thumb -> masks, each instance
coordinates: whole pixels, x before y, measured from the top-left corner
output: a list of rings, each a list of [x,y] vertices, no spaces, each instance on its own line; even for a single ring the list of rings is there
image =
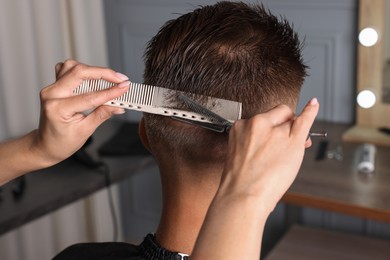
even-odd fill
[[[83,120],[83,124],[84,124],[89,127],[88,132],[92,134],[96,129],[99,126],[114,115],[120,115],[125,113],[125,110],[122,108],[113,107],[109,106],[103,106],[100,106],[97,108],[92,112]]]
[[[294,120],[293,125],[291,131],[291,135],[296,136],[301,140],[305,141],[306,140],[309,133],[311,127],[318,113],[319,109],[319,104],[317,98],[312,98],[307,104],[304,108],[301,114]]]

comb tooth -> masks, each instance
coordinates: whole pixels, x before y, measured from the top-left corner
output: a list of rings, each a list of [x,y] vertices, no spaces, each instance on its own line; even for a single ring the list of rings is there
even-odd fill
[[[152,105],[153,93],[153,89],[155,89],[151,86],[148,86],[148,101],[147,99],[148,105]]]
[[[101,90],[106,89],[110,86],[109,85],[108,81],[106,81],[102,79],[100,79],[98,83],[98,89]]]
[[[128,98],[128,91],[123,95],[121,97],[123,102],[127,102]]]
[[[95,80],[93,81],[94,83],[94,92],[98,91],[99,80]]]
[[[87,92],[88,90],[89,92],[90,86],[90,80],[87,80],[85,88],[83,92],[82,91],[83,94]]]
[[[131,83],[131,88],[129,90],[129,96],[128,100],[130,103],[134,103],[133,100],[133,95],[135,87],[135,83]]]
[[[131,83],[130,89],[128,91],[128,95],[127,102],[132,103],[133,103],[132,100],[132,95],[134,88],[134,83]]]
[[[148,103],[148,97],[149,93],[148,89],[144,84],[144,92],[143,90],[144,93],[143,104],[147,105]]]
[[[148,100],[148,99],[149,92],[147,86],[143,85],[144,98],[143,99],[143,104],[147,104]]]
[[[97,83],[97,88],[99,91],[105,89],[107,88],[104,88],[104,84],[106,84],[105,81],[106,80],[100,79]]]
[[[147,94],[147,89],[143,86],[145,85],[139,85],[142,86],[141,93],[142,93],[141,97],[142,101],[141,99],[142,104],[146,104]]]
[[[121,102],[122,104],[125,100],[125,97],[126,93],[117,98],[117,100]]]
[[[127,98],[127,96],[128,92],[127,92],[120,97],[122,102],[126,102]]]
[[[115,84],[108,82],[109,81],[102,80],[103,85],[102,88],[106,89],[114,86]]]
[[[141,104],[142,100],[142,94],[141,96],[142,93],[140,88],[140,84],[137,84],[138,89],[137,94],[137,104]]]
[[[88,80],[88,85],[86,89],[86,92],[84,93],[88,93],[87,92],[92,90],[91,84],[92,84],[91,80]]]
[[[79,94],[79,95],[83,93],[85,86],[85,81],[83,81],[83,82],[79,88],[77,88],[77,94]]]
[[[141,92],[140,89],[140,84],[137,84],[137,104],[141,104],[142,95],[140,94],[143,94],[139,92]]]
[[[133,96],[133,101],[136,105],[137,103],[137,98],[138,88],[138,84],[135,84],[135,86]]]
[[[131,95],[132,93],[131,98],[131,102],[135,104],[136,103],[135,96],[136,98],[135,92],[136,94],[137,84],[136,82],[133,87],[132,91]]]
[[[85,87],[86,89],[85,81],[83,85],[81,88],[80,88],[78,92],[79,94],[83,94],[85,91]]]
[[[147,104],[150,105],[151,105],[151,101],[153,96],[153,88],[150,86],[148,86],[148,95]]]
[[[99,91],[102,90],[109,88],[110,83],[109,85],[108,81],[101,79],[98,81],[98,89]]]
[[[136,103],[135,96],[136,98],[135,92],[136,94],[137,84],[138,83],[135,83],[133,88],[132,91],[131,95],[132,93],[131,99],[132,103]]]
[[[156,88],[152,86],[150,87],[151,91],[150,100],[150,105],[153,105],[155,92]]]
[[[143,90],[141,83],[140,85],[140,103],[143,104],[144,104],[145,93],[144,88]]]
[[[73,95],[78,95],[80,93],[80,89],[82,89],[84,82],[80,85],[80,86],[75,89],[74,89],[73,93],[75,94]]]
[[[129,94],[130,90],[129,90],[125,93],[124,100],[124,101],[129,102]]]
[[[141,88],[141,84],[139,85],[140,87],[140,93],[139,97],[140,99],[140,104],[144,104],[145,94],[145,93],[144,89]]]

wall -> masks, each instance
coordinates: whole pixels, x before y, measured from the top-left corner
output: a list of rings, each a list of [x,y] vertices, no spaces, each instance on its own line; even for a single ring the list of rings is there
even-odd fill
[[[310,69],[308,78],[304,84],[298,112],[311,97],[317,96],[322,106],[318,118],[338,122],[352,122],[354,117],[354,99],[355,79],[354,72],[355,66],[356,20],[357,0],[330,1],[310,0],[297,0],[291,1],[279,0],[262,1],[273,13],[282,15],[292,22],[305,43],[304,58]],[[204,5],[214,1],[197,0],[190,3],[174,0],[158,1],[154,0],[132,1],[119,0],[111,1],[105,0],[110,65],[115,69],[123,71],[131,76],[132,80],[136,82],[142,82],[143,63],[142,56],[146,43],[158,30],[164,22],[190,10],[199,5]],[[128,113],[130,119],[139,120],[136,113]]]

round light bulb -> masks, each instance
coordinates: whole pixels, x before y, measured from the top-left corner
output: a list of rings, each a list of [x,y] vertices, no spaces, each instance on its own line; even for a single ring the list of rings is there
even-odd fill
[[[360,92],[357,97],[357,102],[360,107],[365,108],[370,108],[374,105],[376,101],[376,97],[374,93],[372,91],[368,90],[364,90]]]
[[[359,33],[359,41],[363,46],[370,47],[376,44],[379,38],[379,36],[376,30],[372,28],[368,27],[364,29]]]

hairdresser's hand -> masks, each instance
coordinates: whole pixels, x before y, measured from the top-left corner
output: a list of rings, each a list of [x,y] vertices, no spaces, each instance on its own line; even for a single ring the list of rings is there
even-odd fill
[[[36,132],[36,136],[34,144],[34,151],[41,154],[41,158],[45,159],[47,165],[52,165],[68,157],[78,150],[92,134],[100,124],[109,119],[112,115],[124,113],[124,109],[107,106],[101,106],[106,102],[120,96],[125,93],[128,89],[129,84],[128,77],[124,75],[107,68],[93,67],[82,64],[72,60],[68,60],[63,63],[58,63],[55,68],[57,81],[45,88],[41,92],[41,115],[39,128]],[[73,96],[73,90],[79,86],[84,79],[104,79],[116,83],[122,83],[117,86],[103,91],[77,96]],[[81,112],[93,109],[95,110],[86,116]]]
[[[210,207],[191,256],[192,260],[203,259],[259,259],[264,226],[269,215],[280,199],[290,186],[295,178],[302,162],[305,148],[311,145],[311,141],[307,139],[309,131],[318,112],[319,104],[315,98],[304,109],[300,116],[296,117],[292,111],[286,106],[279,106],[266,113],[258,115],[248,120],[241,120],[235,123],[229,133],[229,148],[227,161],[218,191]]]
[[[129,82],[127,77],[121,74],[106,68],[91,67],[71,60],[56,65],[56,72],[57,80],[52,84],[41,91],[41,114],[39,128],[19,138],[0,144],[0,186],[13,179],[23,174],[53,165],[67,158],[79,149],[92,134],[100,124],[115,114],[122,114],[124,109],[105,106],[101,105],[112,99],[119,97],[128,90]],[[120,85],[100,92],[77,96],[73,96],[73,90],[79,86],[84,79],[100,79],[102,78]],[[82,111],[94,109],[88,116],[83,115]]]
[[[223,177],[221,188],[234,189],[228,192],[238,192],[239,194],[252,196],[259,198],[259,202],[263,205],[265,210],[271,212],[295,179],[301,165],[303,158],[305,149],[311,145],[311,141],[307,138],[311,127],[318,112],[319,106],[317,99],[313,99],[306,106],[300,115],[296,118],[292,110],[283,105],[277,107],[266,113],[258,115],[248,120],[239,121],[231,128],[229,139],[229,153],[227,163]]]

